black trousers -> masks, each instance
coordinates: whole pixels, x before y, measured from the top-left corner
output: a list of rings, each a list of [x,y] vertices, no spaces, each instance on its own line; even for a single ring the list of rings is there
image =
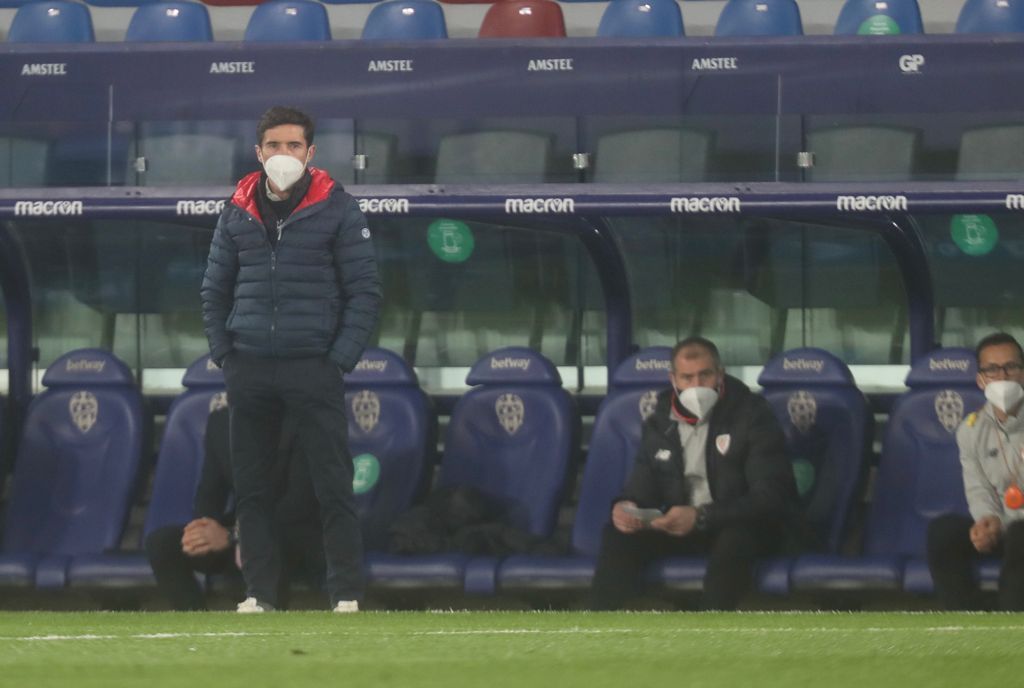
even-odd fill
[[[199,556],[191,556],[184,553],[181,547],[184,525],[174,525],[156,529],[147,536],[144,546],[156,579],[159,591],[175,610],[183,611],[202,610],[207,608],[205,596],[195,574],[238,574],[233,547],[217,552]],[[282,535],[279,547],[284,561],[283,574],[279,580],[277,603],[286,608],[291,580],[302,578],[313,589],[320,590],[324,583],[324,560],[320,530],[303,525],[281,527]]]
[[[289,413],[296,419],[297,433],[320,508],[326,564],[326,588],[332,606],[340,600],[361,600],[363,589],[362,537],[352,488],[353,464],[347,445],[347,424],[342,374],[338,367],[326,357],[290,359],[264,358],[233,351],[227,358],[225,369],[230,412],[231,458],[243,573],[248,595],[276,606],[281,567],[274,512],[279,486],[273,484],[282,419]]]
[[[952,610],[980,610],[984,608],[983,598],[973,572],[973,563],[983,557],[971,544],[969,532],[974,522],[970,516],[958,514],[946,514],[935,519],[929,524],[927,544],[928,565],[935,585],[937,597],[946,608]],[[999,546],[992,556],[1002,556],[1003,560],[999,580],[998,604],[1000,609],[1006,611],[1024,611],[1024,522],[1016,521],[1005,529]]]
[[[750,525],[725,527],[714,532],[694,532],[684,537],[674,537],[658,531],[645,530],[632,534],[624,534],[608,523],[602,533],[602,544],[596,567],[591,594],[591,609],[608,610],[621,608],[626,601],[639,590],[643,570],[654,560],[671,556],[708,556],[703,586],[703,606],[708,609],[727,610],[735,609],[742,597],[752,588],[755,559],[773,551],[779,543],[778,528]]]

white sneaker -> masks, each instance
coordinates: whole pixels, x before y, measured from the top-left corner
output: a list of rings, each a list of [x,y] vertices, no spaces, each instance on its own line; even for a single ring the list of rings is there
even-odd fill
[[[353,613],[359,611],[358,600],[342,600],[336,604],[332,611],[335,613]]]
[[[254,597],[247,597],[245,600],[237,605],[237,613],[247,614],[256,613],[262,613],[267,611],[271,611],[275,608],[269,604],[260,602]]]

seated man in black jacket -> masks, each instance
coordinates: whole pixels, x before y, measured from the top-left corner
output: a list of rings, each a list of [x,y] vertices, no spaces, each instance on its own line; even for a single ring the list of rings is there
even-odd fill
[[[161,527],[155,530],[146,538],[145,548],[160,590],[176,611],[206,609],[205,597],[195,577],[195,572],[238,574],[235,551],[234,514],[228,510],[232,490],[227,407],[213,411],[208,417],[205,439],[205,456],[194,502],[194,519],[187,524]],[[275,485],[278,493],[275,522],[287,576],[279,583],[283,598],[288,586],[288,574],[303,574],[313,588],[322,589],[325,567],[319,511],[308,469],[294,436],[294,425],[285,420]]]
[[[704,605],[710,609],[734,609],[752,582],[755,558],[777,551],[783,540],[785,522],[795,510],[797,495],[791,464],[785,453],[785,437],[767,402],[737,379],[725,374],[716,346],[706,339],[691,336],[674,346],[670,376],[673,387],[660,393],[655,411],[644,423],[640,448],[625,489],[612,505],[611,522],[605,529],[593,583],[591,604],[594,609],[619,609],[634,590],[645,566],[655,559],[674,555],[708,557],[704,586]]]

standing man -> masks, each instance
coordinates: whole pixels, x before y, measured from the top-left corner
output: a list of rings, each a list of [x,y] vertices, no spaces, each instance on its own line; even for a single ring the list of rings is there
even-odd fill
[[[659,395],[655,412],[644,423],[640,448],[623,493],[613,504],[610,524],[606,524],[592,588],[592,609],[619,609],[638,584],[643,568],[654,559],[677,555],[708,555],[704,583],[704,606],[710,609],[734,609],[752,583],[755,558],[775,552],[782,544],[785,521],[796,509],[797,495],[791,464],[786,456],[784,435],[768,403],[737,379],[725,374],[716,345],[702,337],[691,337],[679,342],[672,351],[671,387]]]
[[[217,223],[201,290],[205,331],[214,361],[223,367],[230,401],[230,437],[243,575],[248,596],[238,607],[238,612],[261,612],[275,608],[281,565],[274,525],[274,465],[283,416],[293,414],[320,507],[327,569],[326,586],[334,612],[356,612],[363,589],[361,536],[352,489],[353,465],[348,449],[342,374],[354,369],[376,325],[382,294],[370,231],[356,200],[324,171],[307,165],[315,155],[313,122],[307,114],[291,108],[273,107],[262,115],[257,128],[256,156],[265,169],[243,177]]]
[[[1010,334],[1000,332],[986,336],[976,345],[977,385],[984,391],[987,402],[979,411],[969,414],[956,431],[966,498],[971,515],[946,514],[931,521],[928,532],[928,561],[938,597],[947,608],[975,610],[983,608],[979,587],[973,575],[973,563],[983,556],[1003,556],[999,581],[999,607],[1005,611],[1024,611],[1024,454],[1024,418],[1022,412],[1024,369],[1024,350]]]

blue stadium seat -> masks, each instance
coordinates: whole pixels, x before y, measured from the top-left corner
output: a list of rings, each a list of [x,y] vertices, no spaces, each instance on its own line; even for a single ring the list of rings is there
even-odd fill
[[[571,553],[567,556],[546,556],[518,555],[509,557],[500,564],[497,586],[503,591],[540,589],[589,588],[601,542],[601,531],[609,521],[611,501],[620,493],[632,469],[634,458],[640,443],[642,423],[653,411],[657,394],[668,385],[671,349],[667,347],[651,347],[634,354],[621,363],[610,376],[608,394],[598,409],[581,482],[578,505],[571,536]]]
[[[786,435],[787,446],[801,492],[803,514],[820,546],[829,552],[838,552],[847,530],[851,508],[864,474],[872,420],[865,397],[856,387],[851,373],[845,364],[829,352],[814,348],[799,348],[780,353],[767,363],[758,380]],[[653,567],[650,578],[676,590],[700,590],[705,570],[703,558],[669,558]],[[759,562],[757,588],[764,593],[780,595],[789,593],[791,558],[780,556]]]
[[[188,523],[193,517],[193,504],[204,455],[204,437],[209,413],[227,404],[222,371],[205,355],[190,365],[181,381],[186,390],[175,399],[169,408],[156,465],[151,496],[139,544],[140,550],[148,533],[163,526]],[[77,555],[73,558],[68,569],[68,581],[71,586],[105,587],[152,586],[156,584],[148,560],[143,552],[106,552]]]
[[[462,396],[453,408],[447,430],[438,484],[442,488],[465,486],[477,489],[505,514],[504,524],[538,538],[548,538],[554,530],[579,432],[579,420],[572,397],[563,389],[557,369],[542,356],[527,348],[509,347],[488,354],[474,364],[465,381],[474,387]],[[370,586],[386,587],[431,586],[483,595],[495,593],[497,558],[452,552],[430,555],[410,556],[370,553],[367,558]]]
[[[406,40],[443,39],[448,37],[445,18],[442,7],[433,0],[389,0],[376,5],[371,11],[365,22],[361,37],[366,40]]]
[[[355,463],[354,488],[364,535],[364,547],[368,550],[386,550],[388,528],[395,517],[407,511],[428,485],[436,440],[436,416],[429,399],[419,386],[415,372],[399,355],[383,349],[368,348],[355,368],[345,379],[350,451]]]
[[[966,0],[959,15],[955,29],[955,33],[1017,33],[1024,32],[1024,3],[1020,0]]]
[[[805,517],[821,547],[827,552],[838,553],[847,533],[855,498],[863,484],[873,431],[873,417],[863,393],[857,388],[849,368],[830,352],[816,348],[798,348],[781,353],[767,363],[758,380],[785,433]]]
[[[803,34],[802,22],[799,8],[795,0],[729,0],[723,8],[718,20],[715,31],[715,36],[736,37],[763,36],[797,36]]]
[[[154,42],[204,42],[214,40],[208,11],[205,5],[195,1],[166,1],[154,2],[140,6],[134,11],[126,32],[125,41]]]
[[[798,558],[791,573],[794,590],[919,590],[931,585],[924,559],[928,521],[938,515],[951,512],[967,513],[955,434],[955,430],[965,415],[983,405],[985,397],[975,384],[976,368],[975,357],[972,349],[938,349],[916,361],[906,379],[909,390],[894,403],[886,426],[881,455],[866,523],[863,555],[859,557],[812,555]],[[905,565],[909,578],[904,582]]]
[[[26,43],[83,43],[95,41],[90,11],[86,5],[69,0],[44,0],[23,5],[17,9],[6,38],[8,42]]]
[[[681,13],[675,0],[612,0],[605,8],[597,30],[598,37],[679,37],[685,35],[684,27]]]
[[[80,349],[61,356],[47,370],[41,383],[48,388],[33,400],[27,411],[10,490],[0,557],[0,583],[11,585],[31,585],[42,588],[64,587],[71,557],[116,549],[122,536],[138,476],[143,438],[143,402],[129,368],[110,353],[99,349]]]
[[[834,31],[835,35],[877,35],[916,34],[925,33],[917,0],[847,0],[841,9]]]
[[[323,5],[315,0],[274,0],[256,6],[250,18],[245,31],[243,40],[253,42],[276,42],[321,41],[331,40],[331,33],[327,12]]]

